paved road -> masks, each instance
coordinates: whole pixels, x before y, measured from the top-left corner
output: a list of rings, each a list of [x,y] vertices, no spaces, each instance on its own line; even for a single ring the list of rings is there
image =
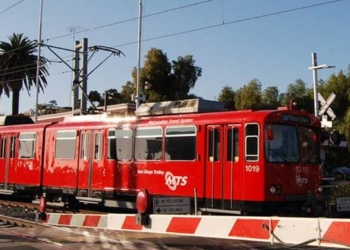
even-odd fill
[[[272,249],[281,249],[283,245],[274,245],[258,242],[239,241],[231,240],[196,237],[159,234],[141,233],[118,231],[111,231],[92,229],[53,228],[49,227],[45,228],[0,228],[0,248],[3,250],[16,250],[25,249],[33,250],[37,249],[46,250],[66,249],[83,250],[91,249],[98,250],[102,249],[131,250],[147,249],[148,250],[220,250],[251,249],[263,250]],[[316,247],[303,247],[299,246],[295,248],[290,249],[320,249]]]

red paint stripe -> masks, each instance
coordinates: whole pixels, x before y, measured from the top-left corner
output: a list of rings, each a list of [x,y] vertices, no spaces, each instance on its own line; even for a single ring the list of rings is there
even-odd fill
[[[337,242],[350,245],[350,239],[349,235],[350,231],[350,222],[345,222],[335,221],[337,222],[332,222],[328,229],[323,237],[324,238],[328,240],[326,241],[321,241],[324,242],[328,242],[332,243]]]
[[[50,215],[51,214],[47,214],[46,217],[46,221],[44,222],[49,223]]]
[[[166,231],[167,232],[175,233],[179,233],[194,234],[200,222],[201,218],[187,218],[179,217],[175,217],[173,218],[172,218]]]
[[[270,224],[269,220],[255,219],[239,219],[241,218],[237,219],[231,230],[229,234],[229,236],[235,237],[239,237],[257,239],[268,239],[270,238],[270,234],[267,228],[264,228],[264,225],[270,226]],[[272,229],[269,230],[274,230],[279,221],[280,220],[272,220]]]
[[[122,228],[122,229],[133,230],[142,230],[143,226],[141,225],[139,225],[135,223],[136,219],[136,216],[126,216],[126,217],[123,223]]]
[[[70,225],[71,219],[72,219],[72,215],[60,215],[60,217],[58,223],[60,225]]]
[[[100,221],[101,217],[100,215],[86,215],[83,223],[83,226],[92,227],[97,227]]]

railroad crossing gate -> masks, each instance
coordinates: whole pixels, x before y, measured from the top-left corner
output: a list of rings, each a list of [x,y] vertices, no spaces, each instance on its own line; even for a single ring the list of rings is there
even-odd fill
[[[349,233],[350,229],[350,219],[318,218],[268,217],[226,216],[170,215],[166,215],[154,214],[150,215],[150,224],[145,226],[136,223],[136,219],[137,215],[131,214],[70,214],[48,213],[47,216],[46,224],[54,226],[96,228],[111,230],[126,231],[132,231],[140,233],[151,233],[175,235],[205,237],[223,239],[255,241],[273,244],[279,243],[288,244],[287,246],[291,247],[315,246],[319,248],[323,247],[327,249],[334,248],[348,248],[350,241]],[[173,203],[184,204],[175,200]],[[164,201],[165,204],[170,203],[170,201]]]
[[[327,114],[331,119],[332,120],[334,120],[336,117],[335,113],[333,111],[330,106],[334,99],[335,99],[336,95],[333,93],[325,100],[321,94],[319,93],[318,92],[318,97],[320,104],[319,116],[322,116],[322,122],[321,120],[322,127],[332,127],[332,122],[333,121],[328,121]],[[327,115],[323,115],[326,113]]]

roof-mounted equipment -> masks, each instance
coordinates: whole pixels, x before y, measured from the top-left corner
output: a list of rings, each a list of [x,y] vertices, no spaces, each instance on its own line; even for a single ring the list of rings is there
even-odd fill
[[[200,99],[186,99],[188,100],[166,101],[162,102],[146,103],[141,104],[135,111],[136,116],[151,116],[171,114],[194,113],[199,113],[221,111],[225,111],[225,104],[220,102],[208,100]]]
[[[0,116],[0,126],[14,125],[27,124],[32,124],[35,122],[28,116],[22,116],[18,115],[20,116]]]

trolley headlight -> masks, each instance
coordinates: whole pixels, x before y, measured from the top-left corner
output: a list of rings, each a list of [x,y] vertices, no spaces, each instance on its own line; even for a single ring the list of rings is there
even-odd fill
[[[269,190],[271,194],[274,194],[272,195],[276,194],[277,190],[276,186],[272,185],[273,186],[270,186]]]

